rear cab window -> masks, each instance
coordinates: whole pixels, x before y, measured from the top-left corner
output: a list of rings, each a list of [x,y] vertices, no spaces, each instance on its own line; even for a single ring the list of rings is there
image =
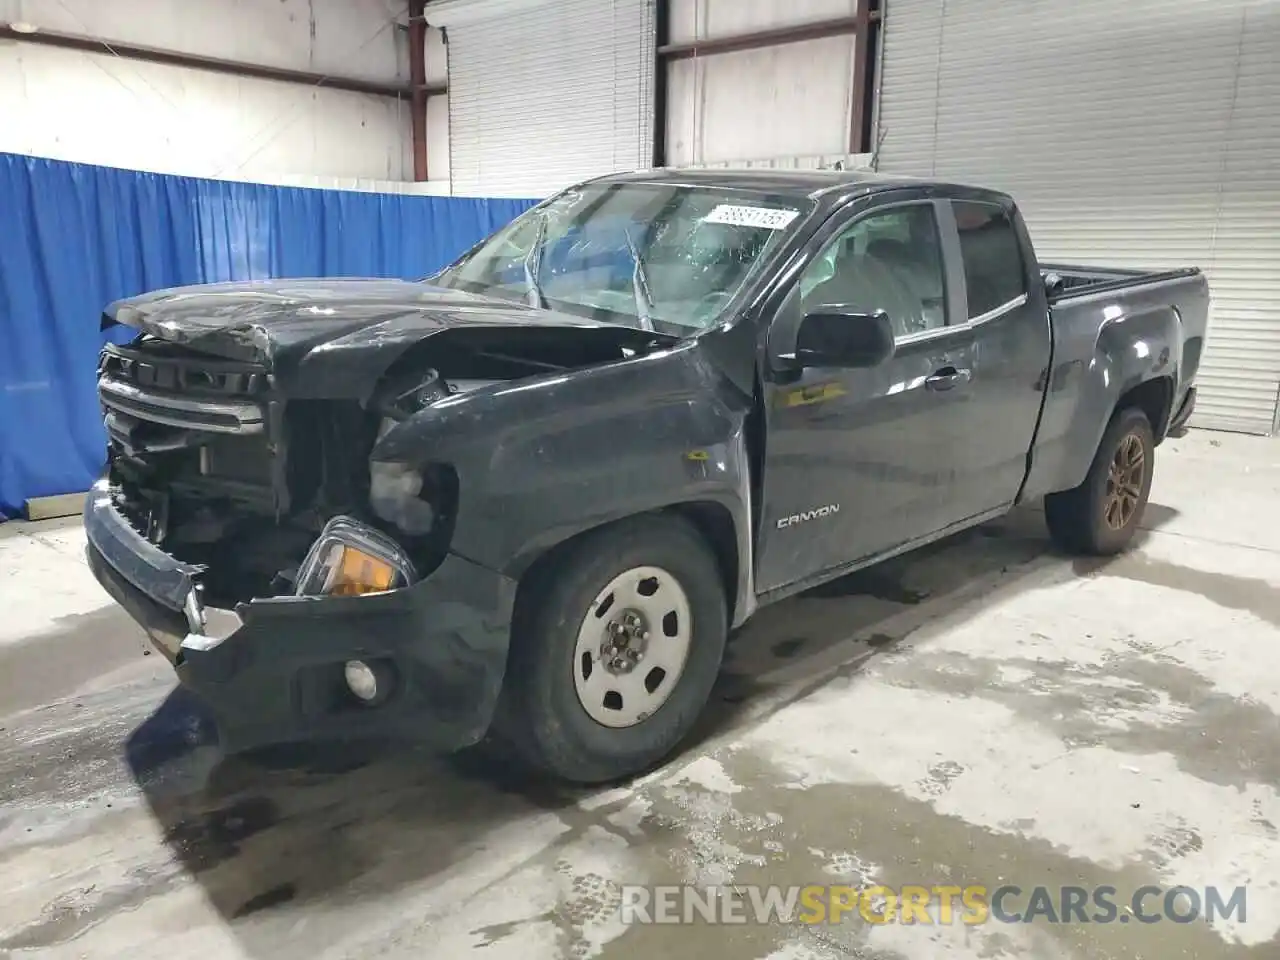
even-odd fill
[[[980,319],[1010,308],[1023,300],[1028,293],[1023,249],[1015,226],[1008,212],[996,203],[976,201],[952,201],[958,231],[968,302],[968,320]]]

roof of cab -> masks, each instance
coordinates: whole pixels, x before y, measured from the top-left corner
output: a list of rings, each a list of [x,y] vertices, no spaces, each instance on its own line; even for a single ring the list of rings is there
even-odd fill
[[[830,194],[846,195],[901,187],[953,187],[960,190],[974,190],[974,185],[946,183],[928,179],[886,174],[865,170],[800,169],[788,168],[684,168],[680,169],[667,168],[607,175],[591,180],[591,184],[624,183],[645,183],[755,191],[776,194],[803,195],[816,200]]]

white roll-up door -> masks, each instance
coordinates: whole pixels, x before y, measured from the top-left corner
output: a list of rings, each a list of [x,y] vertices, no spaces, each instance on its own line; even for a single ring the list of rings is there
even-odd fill
[[[651,166],[653,150],[652,107],[655,56],[652,0],[446,0],[426,6],[427,22],[445,28],[448,45],[451,173],[454,195],[540,197],[592,176]]]
[[[1139,267],[1201,265],[1209,277],[1212,300],[1208,342],[1200,371],[1197,425],[1266,433],[1276,430],[1280,370],[1280,3],[1269,0],[1100,0],[887,0],[883,43],[879,170],[969,180],[1008,190],[1020,202],[1042,259]]]

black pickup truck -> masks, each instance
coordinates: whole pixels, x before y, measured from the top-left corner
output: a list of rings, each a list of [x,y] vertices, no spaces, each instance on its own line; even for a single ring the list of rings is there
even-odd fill
[[[227,751],[297,740],[392,737],[456,750],[495,731],[537,767],[576,782],[608,781],[648,768],[676,749],[708,699],[730,633],[762,606],[1044,497],[1049,532],[1069,550],[1119,552],[1137,530],[1151,485],[1155,448],[1190,415],[1208,308],[1207,282],[1196,269],[1148,273],[1039,264],[1015,201],[995,190],[845,172],[661,171],[591,180],[544,201],[426,281],[291,280],[169,289],[109,305],[102,323],[137,329],[130,343],[105,347],[97,373],[109,444],[107,469],[85,503],[89,561],[100,582],[137,620],[213,714]]]

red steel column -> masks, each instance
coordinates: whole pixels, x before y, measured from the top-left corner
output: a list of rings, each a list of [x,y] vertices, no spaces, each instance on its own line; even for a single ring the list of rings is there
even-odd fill
[[[409,25],[408,29],[411,96],[411,135],[414,175],[414,181],[426,181],[428,177],[426,131],[427,119],[427,93],[425,55],[426,25],[425,16],[425,0],[409,0]]]

